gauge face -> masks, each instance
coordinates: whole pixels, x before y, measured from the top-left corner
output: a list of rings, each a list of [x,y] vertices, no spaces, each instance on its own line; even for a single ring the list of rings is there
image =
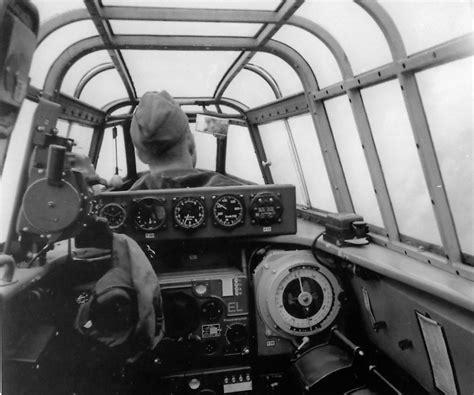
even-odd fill
[[[300,251],[280,251],[270,252],[262,261],[255,270],[255,292],[259,315],[269,331],[286,338],[292,338],[296,336],[310,336],[323,331],[332,325],[341,310],[341,304],[340,297],[343,292],[336,277],[325,267],[317,262],[310,251],[304,250]]]
[[[285,327],[291,333],[299,333],[308,334],[313,333],[319,329],[322,323],[331,311],[334,301],[334,292],[329,281],[315,266],[303,265],[290,269],[280,282],[275,293],[275,300],[276,312],[278,316],[276,320],[280,325]]]
[[[225,195],[218,198],[215,202],[213,206],[213,216],[216,224],[222,227],[229,229],[234,227],[242,223],[244,218],[244,207],[242,202],[237,196],[231,195]]]
[[[164,225],[166,218],[166,212],[162,202],[158,199],[154,198],[144,198],[137,202],[135,206],[134,215],[134,223],[137,228],[146,231],[152,231],[156,230],[160,228]]]
[[[263,225],[270,225],[277,222],[281,222],[282,206],[281,202],[278,196],[275,194],[267,192],[263,192],[256,195],[252,200],[250,206],[250,213],[252,218],[252,222]]]
[[[205,218],[205,209],[204,205],[200,199],[193,197],[185,197],[178,201],[175,206],[174,211],[174,218],[176,226],[186,230],[192,230],[197,228],[204,224]]]
[[[126,217],[126,210],[120,205],[116,203],[107,203],[100,209],[99,216],[107,219],[110,229],[115,230],[119,228],[124,224]]]

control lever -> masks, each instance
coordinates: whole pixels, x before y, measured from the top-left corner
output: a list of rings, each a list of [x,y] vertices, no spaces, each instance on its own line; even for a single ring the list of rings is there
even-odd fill
[[[302,341],[296,349],[296,352],[298,352],[308,344],[310,340],[309,337],[305,336],[302,339]]]
[[[66,148],[59,145],[51,144],[48,151],[47,166],[47,174],[48,184],[57,187],[61,186],[63,173],[64,169],[64,163],[66,152]]]

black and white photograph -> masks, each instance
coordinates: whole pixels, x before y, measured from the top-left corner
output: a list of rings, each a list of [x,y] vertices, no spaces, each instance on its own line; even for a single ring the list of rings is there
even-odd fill
[[[474,62],[474,2],[463,0],[0,0],[0,395],[429,395],[474,395]]]

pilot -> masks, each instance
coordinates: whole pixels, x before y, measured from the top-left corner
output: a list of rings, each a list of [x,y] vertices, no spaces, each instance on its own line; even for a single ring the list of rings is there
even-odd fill
[[[179,105],[167,91],[148,92],[143,95],[133,115],[131,125],[131,136],[139,158],[149,166],[150,172],[136,181],[131,190],[214,186],[240,185],[241,183],[227,176],[212,171],[196,169],[196,149],[193,136],[190,130],[188,119],[186,115]]]

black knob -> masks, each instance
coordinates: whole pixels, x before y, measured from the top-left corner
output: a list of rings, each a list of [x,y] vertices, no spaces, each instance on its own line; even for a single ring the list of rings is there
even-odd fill
[[[247,329],[244,325],[240,324],[235,324],[231,326],[227,329],[226,336],[230,343],[240,343],[244,342],[247,338]]]
[[[201,310],[202,315],[205,320],[208,321],[214,322],[218,320],[222,315],[224,310],[222,304],[222,302],[217,299],[212,299],[207,301],[202,305]]]

